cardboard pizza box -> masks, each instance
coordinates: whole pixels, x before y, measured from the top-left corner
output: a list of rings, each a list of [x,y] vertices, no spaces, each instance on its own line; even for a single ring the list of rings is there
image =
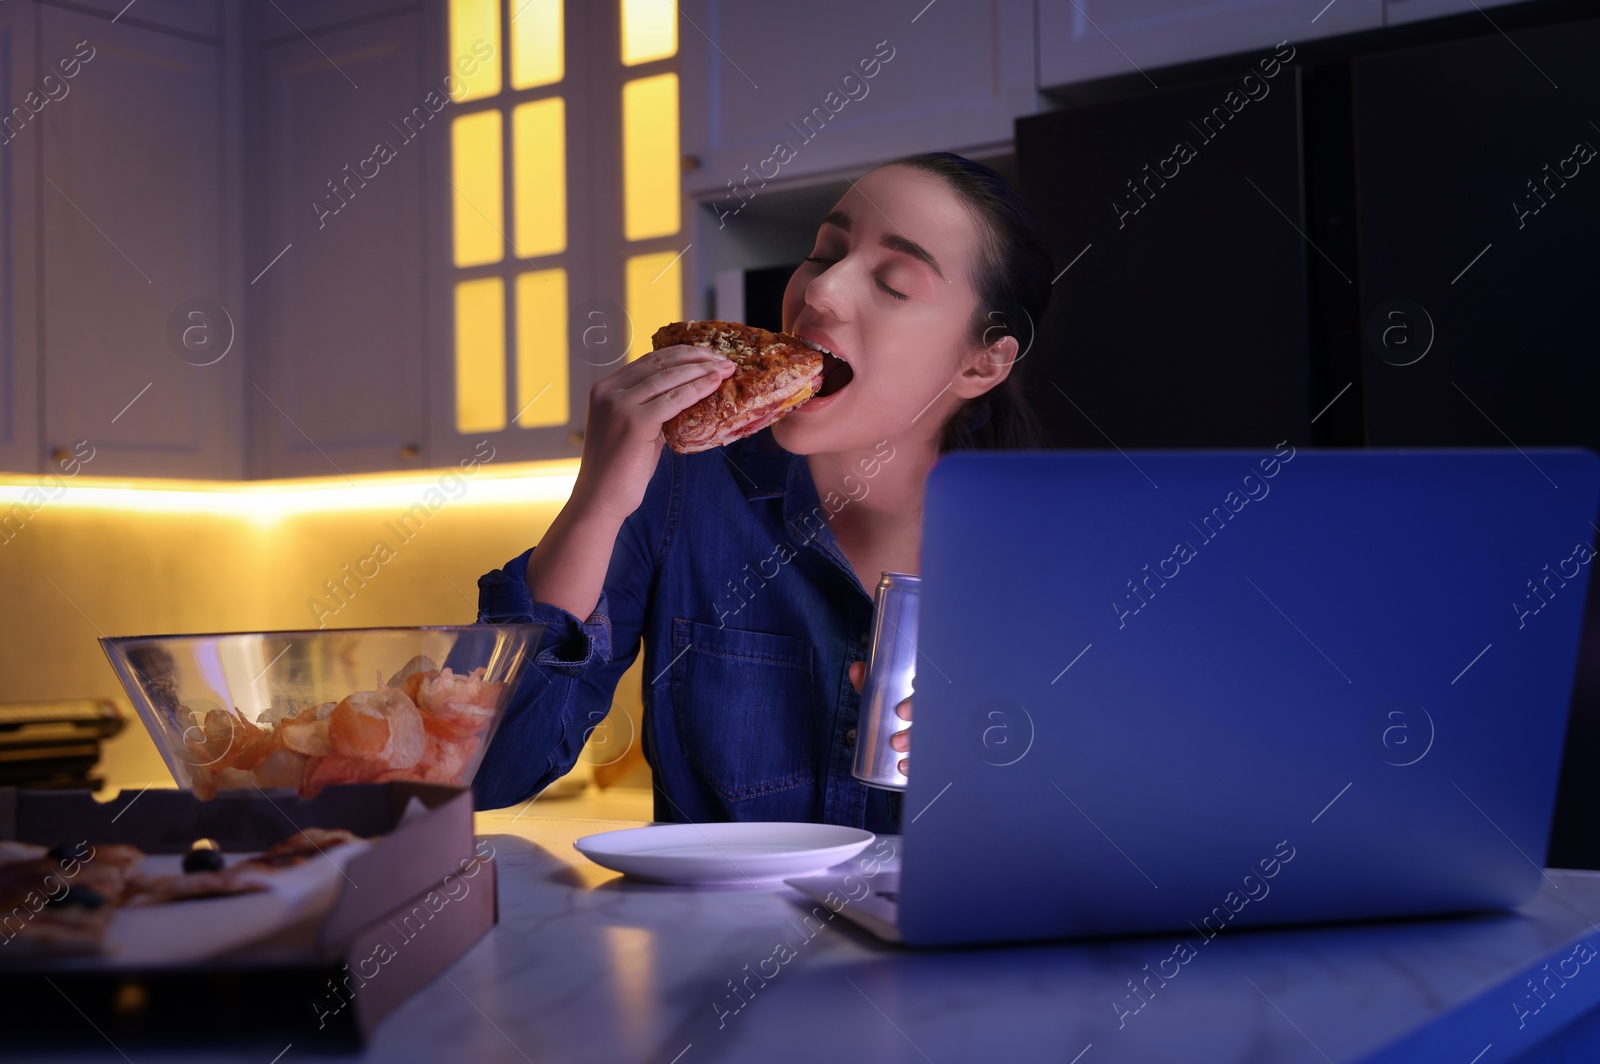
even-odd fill
[[[132,844],[150,855],[183,854],[199,838],[214,839],[227,854],[258,852],[307,827],[344,828],[373,841],[363,847],[342,847],[304,866],[321,887],[292,896],[290,905],[256,895],[182,901],[156,907],[161,929],[123,937],[120,952],[88,957],[7,956],[8,932],[0,929],[0,1000],[7,1001],[7,1043],[60,1046],[64,1043],[131,1045],[257,1042],[280,1050],[288,1042],[307,1049],[358,1049],[381,1020],[460,957],[497,919],[495,865],[474,846],[470,789],[398,783],[329,786],[314,800],[277,792],[226,792],[207,802],[181,791],[146,791],[99,804],[88,791],[33,791],[0,787],[0,838],[43,844]]]

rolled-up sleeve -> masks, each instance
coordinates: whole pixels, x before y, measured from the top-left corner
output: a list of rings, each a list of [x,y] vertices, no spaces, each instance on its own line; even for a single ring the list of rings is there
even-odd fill
[[[667,516],[676,505],[676,482],[669,457],[660,462],[640,507],[622,523],[601,594],[592,615],[582,620],[561,607],[535,600],[525,578],[531,548],[479,579],[479,623],[533,622],[544,625],[534,654],[511,697],[472,783],[479,809],[498,808],[528,800],[571,769],[581,754],[586,736],[607,717],[618,680],[638,656],[657,563],[667,548],[663,538],[673,523]]]
[[[534,549],[530,548],[500,568],[479,577],[478,623],[540,623],[544,628],[535,652],[534,663],[543,668],[581,670],[611,659],[612,642],[607,597],[603,590],[594,612],[584,622],[562,607],[534,601],[525,578],[527,563]]]

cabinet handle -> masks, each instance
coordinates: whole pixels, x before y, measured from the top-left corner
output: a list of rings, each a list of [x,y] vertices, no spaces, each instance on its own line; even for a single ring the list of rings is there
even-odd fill
[[[70,458],[70,453],[67,448],[58,446],[51,450],[50,455],[51,460],[58,465],[66,462]]]
[[[575,430],[568,433],[568,442],[573,445],[577,446],[581,446],[584,440],[584,434],[583,430]]]
[[[701,159],[696,154],[686,154],[682,156],[681,164],[683,172],[693,172],[699,170],[701,166]]]
[[[414,443],[406,443],[400,449],[401,458],[409,460],[417,458],[420,453],[420,449],[418,445]]]

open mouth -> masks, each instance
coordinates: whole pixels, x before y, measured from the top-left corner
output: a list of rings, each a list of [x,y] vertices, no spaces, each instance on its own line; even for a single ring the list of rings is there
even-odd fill
[[[833,394],[843,389],[853,378],[853,370],[848,362],[836,356],[826,348],[809,340],[803,340],[807,345],[822,353],[824,358],[822,382],[814,397],[820,398]]]
[[[848,363],[824,351],[824,366],[822,383],[816,395],[820,397],[832,394],[842,389],[853,379],[853,371]]]

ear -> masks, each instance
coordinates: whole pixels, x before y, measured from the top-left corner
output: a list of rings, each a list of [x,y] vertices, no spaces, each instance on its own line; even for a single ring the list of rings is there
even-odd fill
[[[1004,336],[985,346],[972,349],[967,355],[949,391],[964,400],[984,394],[1002,383],[1009,374],[1018,356],[1019,345],[1013,336]]]

